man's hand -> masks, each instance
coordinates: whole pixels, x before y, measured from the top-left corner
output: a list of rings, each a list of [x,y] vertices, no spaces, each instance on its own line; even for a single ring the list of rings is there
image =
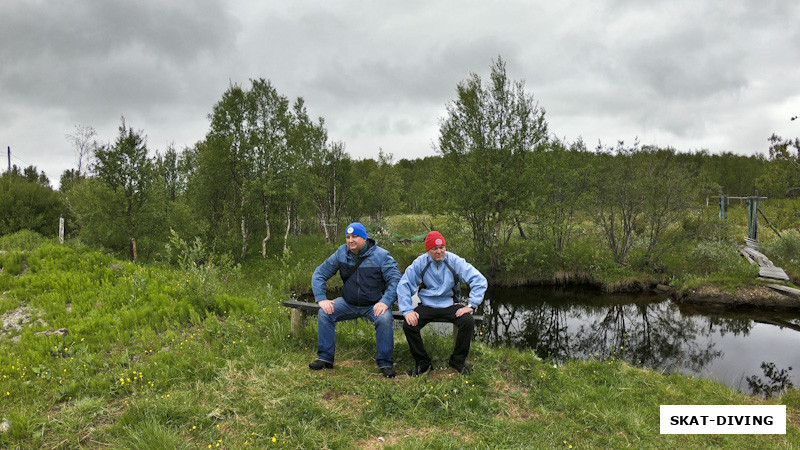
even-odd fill
[[[471,306],[467,306],[462,308],[461,308],[456,311],[456,317],[460,317],[465,314],[474,312],[474,310]]]
[[[323,311],[328,314],[332,314],[334,311],[334,301],[328,300],[321,300],[317,303]]]
[[[380,316],[385,313],[388,309],[388,306],[384,303],[379,301],[375,304],[373,308],[375,316]]]
[[[415,326],[418,324],[419,314],[414,311],[412,311],[404,315],[405,321],[411,326]]]

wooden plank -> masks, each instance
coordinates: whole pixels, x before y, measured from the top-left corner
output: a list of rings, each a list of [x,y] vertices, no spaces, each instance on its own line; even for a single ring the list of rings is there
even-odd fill
[[[797,297],[800,297],[800,289],[793,288],[788,286],[776,284],[768,284],[767,286],[772,289],[777,291]]]
[[[307,302],[296,300],[287,300],[283,302],[283,306],[291,308],[299,309],[312,314],[318,314],[319,309],[319,305],[317,303]],[[400,311],[392,311],[393,319],[403,321],[404,317]],[[476,323],[479,323],[483,321],[483,315],[473,315]]]
[[[752,264],[757,265],[758,263],[755,257],[745,250],[747,250],[747,248],[745,247],[741,247],[739,251],[742,256],[747,259],[748,262]]]
[[[772,267],[774,268],[762,267],[759,270],[759,276],[766,278],[778,279],[779,280],[789,281],[790,279],[782,268]]]
[[[758,251],[748,247],[744,247],[740,249],[740,253],[744,254],[750,259],[757,263],[761,267],[775,267],[774,263],[768,258],[763,254]]]
[[[759,243],[755,240],[751,238],[747,237],[744,238],[744,239],[747,246],[753,248],[757,250],[761,248],[760,247]]]

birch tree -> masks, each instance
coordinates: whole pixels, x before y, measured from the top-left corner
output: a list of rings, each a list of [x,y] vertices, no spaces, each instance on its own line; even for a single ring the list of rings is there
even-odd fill
[[[530,198],[531,185],[526,178],[530,155],[547,141],[547,125],[544,111],[525,90],[523,82],[508,80],[504,61],[499,56],[492,66],[489,80],[485,82],[476,74],[457,85],[457,98],[447,106],[448,115],[441,123],[438,149],[443,155],[445,181],[449,188],[446,192],[449,207],[470,223],[475,251],[478,258],[487,260],[492,271],[500,270],[503,260],[503,253],[515,225],[514,216]]]

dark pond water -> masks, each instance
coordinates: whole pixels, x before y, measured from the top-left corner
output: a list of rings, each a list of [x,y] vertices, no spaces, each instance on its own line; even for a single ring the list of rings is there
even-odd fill
[[[800,387],[800,314],[789,314],[763,310],[735,311],[691,308],[673,303],[670,299],[653,295],[607,295],[592,289],[574,288],[526,287],[522,288],[490,288],[481,309],[485,317],[482,340],[491,344],[512,346],[533,351],[541,358],[558,362],[570,359],[598,359],[621,358],[635,365],[668,373],[676,372],[715,379],[743,392],[757,394],[776,392],[790,384]]]

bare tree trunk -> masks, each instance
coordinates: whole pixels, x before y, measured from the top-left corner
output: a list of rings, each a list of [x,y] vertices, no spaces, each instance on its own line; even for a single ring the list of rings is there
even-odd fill
[[[324,215],[320,213],[319,220],[320,218],[320,225],[322,226],[325,238],[326,243],[332,242],[330,240],[330,235],[327,224]]]
[[[138,253],[136,239],[135,237],[132,237],[131,240],[133,259],[135,263],[138,259]]]
[[[244,259],[246,255],[247,245],[247,232],[246,221],[244,217],[242,217],[241,222],[242,245],[242,249],[240,257],[241,261],[242,260]]]
[[[262,241],[262,258],[266,259],[266,247],[267,243],[271,237],[271,230],[268,213],[265,213],[266,236]]]
[[[291,218],[292,209],[291,202],[289,202],[287,206],[286,228],[284,237],[283,252],[285,253],[287,249],[287,241],[291,226],[292,223]]]
[[[519,231],[520,235],[522,239],[527,240],[527,238],[524,232],[518,215],[515,215],[515,219],[516,225]]]

